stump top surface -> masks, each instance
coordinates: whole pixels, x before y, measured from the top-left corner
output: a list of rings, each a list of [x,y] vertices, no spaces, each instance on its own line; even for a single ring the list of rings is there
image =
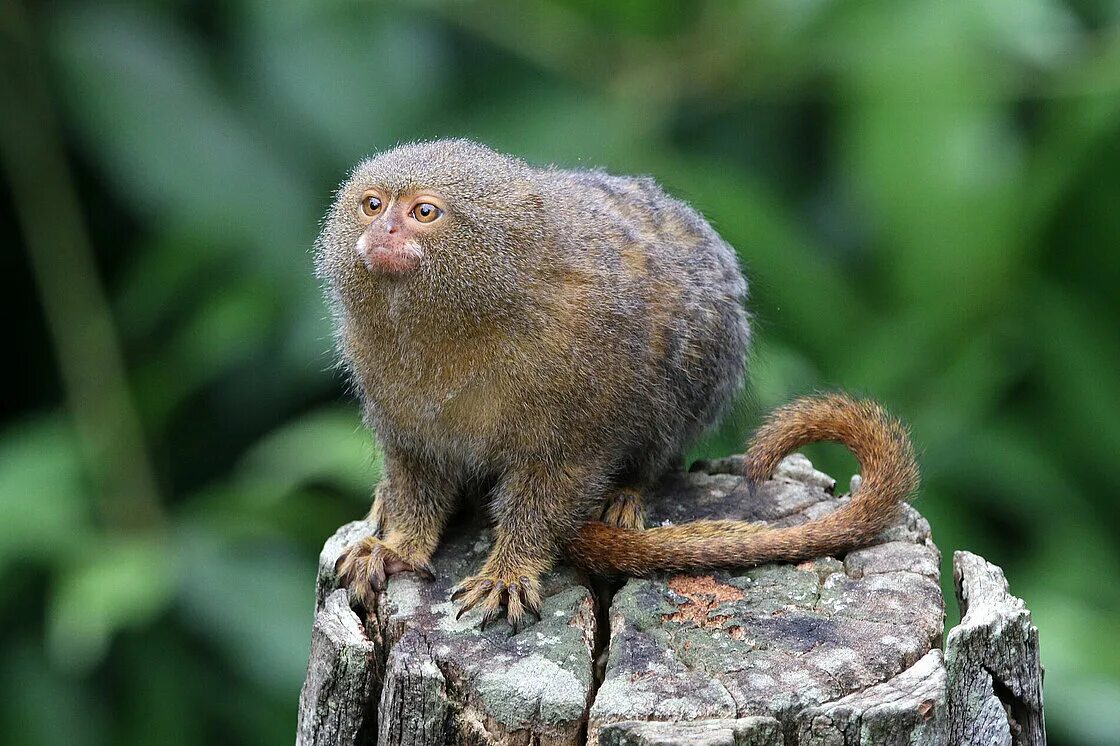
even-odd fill
[[[944,606],[939,586],[939,553],[930,539],[928,523],[908,505],[900,521],[881,535],[879,543],[850,553],[842,559],[826,557],[796,565],[778,564],[731,572],[665,575],[627,581],[611,604],[609,655],[606,674],[590,711],[591,736],[609,723],[628,720],[669,721],[770,716],[788,725],[798,712],[881,684],[913,665],[941,642]],[[834,480],[813,468],[806,458],[797,455],[784,461],[774,478],[752,496],[742,489],[741,459],[735,457],[701,465],[701,470],[670,480],[649,503],[650,524],[709,518],[763,520],[776,525],[793,525],[834,510],[846,499],[833,496]]]
[[[453,530],[434,558],[437,580],[429,584],[410,574],[395,575],[363,628],[372,644],[377,743],[579,744],[660,742],[659,726],[640,723],[706,721],[702,728],[744,742],[768,742],[775,728],[794,734],[815,711],[882,686],[925,691],[902,675],[940,645],[944,607],[938,581],[939,556],[925,520],[910,507],[871,547],[796,565],[777,564],[730,572],[661,575],[627,581],[612,595],[565,566],[546,577],[543,619],[515,634],[503,620],[480,632],[477,611],[456,620],[449,589],[481,565],[490,546],[485,529]],[[835,482],[798,455],[784,460],[773,479],[751,496],[743,488],[741,456],[702,464],[695,471],[670,477],[648,501],[648,524],[680,523],[701,518],[736,518],[790,526],[830,512],[849,498],[834,496]],[[327,543],[321,556],[317,598],[321,608],[335,585],[334,563],[344,547],[369,533],[368,524],[359,521],[342,527]],[[596,677],[596,654],[605,665]]]
[[[364,628],[385,660],[384,678],[390,684],[395,676],[403,697],[421,699],[434,693],[456,700],[445,715],[458,719],[458,727],[470,727],[484,739],[486,733],[532,732],[551,735],[556,743],[569,742],[576,734],[585,715],[593,686],[594,600],[574,569],[561,567],[543,579],[541,619],[516,633],[502,620],[480,630],[480,608],[457,619],[458,605],[450,600],[452,586],[482,565],[490,546],[490,534],[486,529],[476,529],[475,535],[454,534],[445,540],[432,562],[436,581],[426,582],[411,572],[392,577]],[[320,588],[326,593],[334,584],[333,565],[343,547],[371,533],[369,523],[355,522],[342,527],[324,549],[320,559]],[[431,725],[439,730],[451,725]]]

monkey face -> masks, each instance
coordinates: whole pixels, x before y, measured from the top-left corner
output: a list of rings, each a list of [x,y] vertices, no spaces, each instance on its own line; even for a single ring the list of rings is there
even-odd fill
[[[444,202],[437,196],[423,192],[391,195],[381,189],[367,189],[362,194],[357,205],[358,221],[365,228],[354,245],[354,250],[370,273],[393,276],[410,273],[418,267],[424,255],[424,240],[447,212]]]
[[[318,274],[327,281],[330,292],[344,305],[359,306],[372,299],[389,301],[395,313],[434,317],[449,325],[457,319],[477,320],[504,314],[517,306],[528,285],[526,277],[541,270],[543,249],[553,240],[548,212],[543,209],[538,174],[524,163],[466,140],[445,140],[398,146],[359,163],[339,189],[316,244]]]

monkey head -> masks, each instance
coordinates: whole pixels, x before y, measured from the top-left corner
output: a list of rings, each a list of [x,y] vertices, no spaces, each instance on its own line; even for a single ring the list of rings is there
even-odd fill
[[[339,300],[382,294],[391,297],[395,308],[410,304],[416,313],[429,311],[447,314],[493,315],[517,303],[517,296],[524,293],[526,276],[539,271],[540,256],[553,234],[541,189],[547,187],[526,163],[467,140],[446,140],[403,145],[374,156],[360,163],[337,191],[335,202],[326,217],[316,246],[319,271]]]

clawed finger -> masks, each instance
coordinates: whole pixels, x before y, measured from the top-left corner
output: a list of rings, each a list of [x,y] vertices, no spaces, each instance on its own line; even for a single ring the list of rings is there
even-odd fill
[[[460,608],[456,616],[457,620],[477,606],[483,610],[479,625],[484,629],[491,623],[501,617],[504,609],[506,619],[515,629],[519,629],[527,612],[540,621],[541,617],[539,608],[540,600],[535,581],[523,577],[508,584],[502,580],[475,577],[467,579],[453,589],[451,599],[459,602]]]
[[[369,537],[345,549],[336,563],[336,570],[341,586],[349,588],[353,597],[367,610],[371,609],[377,593],[386,589],[388,576],[402,572],[414,571],[427,580],[434,580],[434,571],[429,562],[415,563],[406,559],[393,549],[374,537]]]
[[[465,614],[490,595],[493,584],[489,581],[484,581],[484,583],[469,587],[460,589],[451,597],[459,601],[460,605],[460,609],[455,618],[459,619]]]

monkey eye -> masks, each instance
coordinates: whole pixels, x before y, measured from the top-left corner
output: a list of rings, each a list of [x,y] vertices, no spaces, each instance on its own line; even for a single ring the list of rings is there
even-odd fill
[[[424,224],[431,223],[440,218],[445,213],[442,209],[432,203],[422,202],[414,206],[409,214],[417,221]]]
[[[371,219],[380,215],[384,208],[384,202],[375,192],[367,192],[362,195],[360,202],[362,213],[367,217]]]

